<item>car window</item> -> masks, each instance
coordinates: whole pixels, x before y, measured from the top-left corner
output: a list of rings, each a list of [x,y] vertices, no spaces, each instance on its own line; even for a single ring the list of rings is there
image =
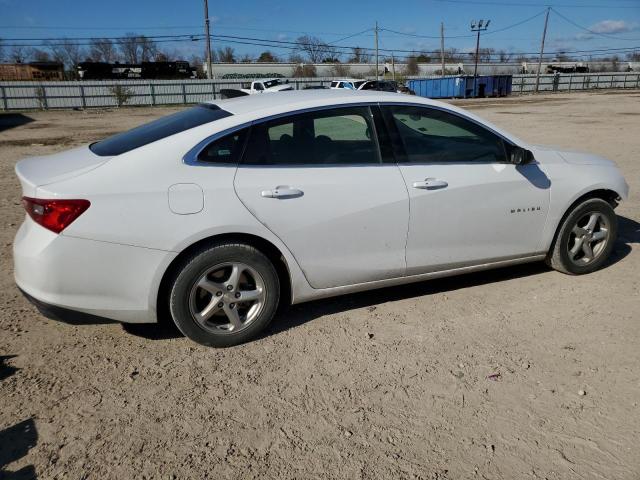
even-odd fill
[[[242,163],[254,165],[334,165],[375,164],[380,163],[380,157],[375,139],[370,113],[368,107],[346,107],[292,115],[287,117],[256,125],[252,127]]]
[[[339,84],[339,82],[333,81],[332,81],[330,85],[330,87],[335,88],[337,88]]]
[[[430,108],[409,106],[390,106],[384,107],[389,113],[395,125],[406,156],[405,161],[412,163],[456,162],[505,162],[506,158],[504,141],[500,137],[479,125],[456,115],[439,110]]]
[[[233,115],[213,104],[202,104],[156,120],[133,129],[115,135],[90,145],[91,151],[100,156],[112,156],[119,155],[177,133]]]
[[[242,153],[248,131],[248,127],[222,137],[214,141],[205,147],[198,155],[197,159],[202,162],[211,163],[237,164]]]

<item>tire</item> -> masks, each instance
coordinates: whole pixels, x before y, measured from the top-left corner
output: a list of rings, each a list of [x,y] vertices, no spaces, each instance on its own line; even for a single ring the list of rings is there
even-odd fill
[[[269,325],[278,307],[280,292],[279,278],[273,264],[264,254],[252,246],[241,243],[225,243],[208,245],[189,256],[179,265],[170,290],[169,306],[172,317],[177,327],[185,336],[202,345],[214,347],[227,347],[237,345],[253,339]]]
[[[591,198],[580,203],[567,213],[559,228],[547,258],[547,264],[554,269],[567,274],[578,275],[589,273],[599,269],[607,260],[613,248],[617,235],[617,216],[609,203],[599,198]]]

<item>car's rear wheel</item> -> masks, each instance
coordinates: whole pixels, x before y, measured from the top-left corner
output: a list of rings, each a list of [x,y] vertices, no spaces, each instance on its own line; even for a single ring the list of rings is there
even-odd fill
[[[175,323],[182,333],[196,342],[207,346],[226,347],[242,343],[256,337],[271,321],[278,306],[280,285],[277,273],[272,263],[263,253],[250,245],[238,243],[220,243],[203,248],[187,258],[180,265],[170,293],[170,310]]]
[[[570,274],[583,274],[592,272],[600,268],[606,261],[612,251],[617,234],[617,218],[613,209],[609,203],[599,198],[591,198],[577,205],[566,217],[561,225],[547,260],[548,264],[553,268],[559,271]]]

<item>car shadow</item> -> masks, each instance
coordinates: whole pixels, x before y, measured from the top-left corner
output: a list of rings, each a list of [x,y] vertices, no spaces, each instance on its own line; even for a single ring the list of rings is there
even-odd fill
[[[626,217],[618,215],[618,235],[616,243],[611,254],[603,268],[607,268],[621,260],[631,253],[632,248],[631,244],[640,244],[640,223]]]
[[[536,262],[489,270],[398,286],[390,287],[309,302],[304,304],[294,305],[280,312],[262,337],[277,334],[296,327],[321,316],[339,313],[354,309],[372,307],[385,303],[415,297],[451,291],[505,281],[539,274],[549,271],[549,267],[543,262]],[[612,253],[603,268],[608,268],[626,257],[632,250],[631,244],[640,244],[640,223],[626,217],[618,216],[618,237]]]
[[[11,376],[19,370],[19,369],[10,365],[6,364],[6,361],[16,357],[16,355],[0,355],[0,381],[1,381]]]
[[[10,464],[26,456],[29,451],[37,444],[38,435],[34,420],[31,418],[0,431],[0,472],[0,478],[4,480],[32,480],[37,478],[35,467],[31,465],[26,466],[16,471],[10,471],[5,468]]]
[[[540,274],[550,270],[543,261],[437,279],[344,295],[280,308],[274,320],[262,337],[279,333],[298,326],[324,315],[339,313],[357,308],[372,307],[380,304],[404,299],[494,283]],[[631,244],[640,244],[640,223],[626,217],[618,216],[619,227],[618,238],[611,255],[603,268],[608,268],[626,257],[632,250]],[[161,318],[159,323],[149,324],[121,324],[127,333],[150,340],[167,340],[184,336],[170,319]],[[111,320],[58,308],[43,308],[47,317],[67,323],[73,324],[118,323]],[[39,303],[25,294],[33,303]]]
[[[21,126],[36,121],[30,117],[23,114],[17,113],[4,113],[0,115],[0,132]]]

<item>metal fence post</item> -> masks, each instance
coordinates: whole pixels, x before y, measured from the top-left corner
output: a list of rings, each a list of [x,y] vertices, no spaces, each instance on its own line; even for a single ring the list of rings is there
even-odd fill
[[[215,82],[211,82],[212,98],[212,100],[215,100],[216,98],[216,84]]]
[[[570,74],[569,77],[569,89],[568,87],[569,94],[571,92],[572,88],[572,84],[573,74]]]
[[[48,110],[48,103],[46,87],[47,86],[41,85],[43,102],[43,108],[46,110]]]
[[[156,101],[154,84],[150,83],[149,82],[149,87],[151,99],[151,105],[154,106],[156,105]]]
[[[186,92],[185,83],[182,83],[182,90],[183,102],[186,106],[187,103],[187,101]]]
[[[86,101],[84,87],[81,83],[80,87],[81,101],[81,105],[83,109],[86,109]]]
[[[2,85],[1,87],[0,85],[0,91],[2,95],[3,106],[3,110],[8,110],[8,105],[6,93],[5,88],[6,87]]]
[[[610,88],[613,88],[614,86],[614,75],[611,75],[611,79]]]

